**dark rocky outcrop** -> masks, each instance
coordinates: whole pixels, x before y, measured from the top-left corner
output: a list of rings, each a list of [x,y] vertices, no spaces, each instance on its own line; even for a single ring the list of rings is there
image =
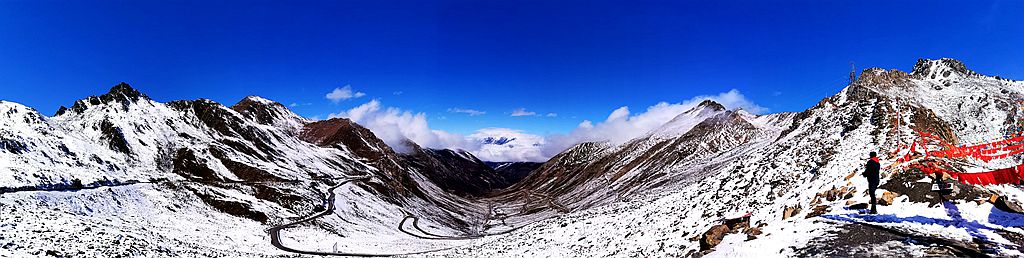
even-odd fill
[[[173,172],[183,177],[190,179],[210,182],[213,181],[222,181],[215,171],[207,166],[204,161],[197,157],[194,151],[186,148],[183,148],[178,150],[173,160]]]
[[[0,150],[5,150],[8,152],[15,154],[19,154],[24,153],[28,151],[28,146],[22,142],[10,139],[0,139]]]
[[[443,150],[429,149],[413,146],[412,153],[402,155],[409,165],[421,171],[434,183],[446,191],[462,196],[481,196],[493,190],[506,187],[510,184],[490,167],[466,151],[445,149]]]
[[[535,170],[545,163],[537,162],[485,162],[485,164],[489,166],[509,184],[514,184],[522,180],[528,176]]]
[[[131,150],[123,133],[121,129],[110,122],[109,119],[104,119],[99,125],[101,133],[101,138],[106,142],[109,149],[120,152],[124,154],[131,154]]]
[[[70,109],[65,108],[63,107],[56,112],[57,116],[62,115],[70,111],[78,113],[82,113],[91,106],[113,103],[120,103],[123,110],[127,110],[130,104],[134,103],[144,99],[148,101],[149,97],[133,88],[125,82],[121,82],[110,89],[108,93],[98,96],[91,96],[75,102]]]
[[[280,182],[285,180],[267,171],[254,167],[248,165],[244,163],[235,161],[231,159],[221,150],[214,148],[209,151],[217,159],[231,172],[242,181],[251,182]]]
[[[258,154],[264,157],[271,157],[280,155],[279,151],[271,145],[271,140],[273,136],[263,133],[258,129],[250,125],[246,124],[244,120],[230,109],[214,101],[205,99],[200,99],[193,101],[176,101],[168,103],[168,106],[183,112],[192,112],[207,127],[225,136],[239,137],[250,143],[259,151]],[[226,143],[232,146],[239,145]],[[248,153],[252,155],[256,153]]]
[[[266,224],[269,218],[265,213],[255,210],[250,204],[226,199],[225,198],[208,193],[202,190],[192,190],[203,202],[217,210],[231,215],[249,219]]]

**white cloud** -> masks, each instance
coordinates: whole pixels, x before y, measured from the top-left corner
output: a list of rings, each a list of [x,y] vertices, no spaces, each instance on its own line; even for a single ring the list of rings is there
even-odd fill
[[[545,116],[550,117],[556,117],[559,115],[556,113],[549,113]]]
[[[716,101],[731,109],[740,108],[756,114],[765,113],[766,109],[755,104],[747,99],[736,89],[716,95],[700,96],[674,104],[661,102],[649,107],[642,112],[634,113],[624,106],[611,111],[603,122],[595,123],[589,120],[583,120],[571,133],[542,136],[530,134],[519,130],[504,128],[487,128],[481,129],[467,136],[429,128],[425,113],[398,109],[393,107],[383,107],[380,101],[375,99],[356,107],[330,115],[330,117],[346,117],[371,130],[376,135],[398,151],[405,151],[402,141],[408,139],[424,147],[433,148],[464,149],[484,160],[493,161],[543,161],[578,143],[592,141],[608,141],[614,144],[619,144],[644,134],[666,123],[679,114],[695,106],[702,101],[708,99]],[[503,144],[486,143],[488,137],[514,139]],[[529,112],[524,109],[517,109],[521,115],[537,116],[536,112]],[[452,109],[448,112],[456,112]]]
[[[374,99],[369,102],[348,110],[337,113],[329,114],[331,118],[340,117],[347,118],[373,131],[376,136],[393,148],[399,151],[408,151],[403,144],[403,140],[408,139],[424,147],[431,148],[464,148],[466,141],[463,136],[429,128],[426,115],[422,112],[416,113],[391,107],[383,108],[379,100]]]
[[[401,95],[405,92],[401,91],[395,91],[391,94],[396,95]]]
[[[536,112],[528,111],[524,108],[519,108],[512,111],[511,116],[516,116],[514,117],[523,116],[534,116],[537,114]]]
[[[739,108],[753,114],[766,114],[769,110],[754,103],[743,95],[736,89],[733,89],[729,91],[715,95],[698,96],[690,100],[690,102],[698,103],[703,100],[708,99],[715,101],[730,109]]]
[[[666,123],[679,114],[692,108],[704,100],[713,100],[730,109],[739,108],[755,114],[760,114],[767,112],[766,108],[757,105],[747,99],[736,89],[714,95],[698,96],[682,102],[672,104],[665,102],[661,102],[649,107],[644,112],[632,114],[628,107],[624,106],[613,110],[603,122],[595,124],[588,120],[584,120],[571,133],[564,135],[554,135],[548,136],[544,150],[544,156],[552,156],[578,143],[594,141],[608,141],[614,144],[619,144],[642,135]]]
[[[543,162],[549,158],[543,155],[543,147],[545,143],[545,138],[538,135],[529,134],[519,130],[504,128],[483,128],[466,137],[469,141],[470,147],[469,151],[473,153],[480,159],[490,161],[526,161]]]
[[[533,161],[542,162],[548,158],[541,153],[546,139],[542,136],[529,134],[518,130],[503,128],[486,128],[478,130],[472,134],[467,136],[429,128],[426,113],[409,111],[391,107],[384,107],[379,100],[374,99],[362,105],[330,115],[331,118],[340,117],[347,118],[371,130],[375,135],[397,151],[409,151],[403,144],[404,139],[408,139],[426,148],[445,149],[462,149],[472,153],[482,160],[495,161]],[[498,144],[494,143],[502,137],[512,140]],[[485,141],[491,137],[491,141]]]
[[[336,103],[340,101],[349,99],[362,97],[366,94],[362,92],[354,92],[349,84],[345,86],[340,88],[336,88],[332,91],[325,95],[325,98],[329,99]]]
[[[462,113],[467,114],[471,116],[477,116],[486,114],[486,112],[472,109],[454,108],[450,108],[446,111],[453,113]]]

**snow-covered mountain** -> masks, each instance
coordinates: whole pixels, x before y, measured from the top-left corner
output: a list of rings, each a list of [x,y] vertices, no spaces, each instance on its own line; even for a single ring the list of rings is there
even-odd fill
[[[522,181],[522,179],[526,177],[543,164],[538,162],[484,162],[489,166],[500,176],[504,178],[506,182],[512,183]]]
[[[507,187],[511,184],[492,168],[465,150],[453,150],[447,149],[439,150],[414,147],[412,153],[403,155],[409,162],[411,166],[424,171],[433,171],[425,174],[433,182],[446,191],[461,196],[482,196],[493,190]]]
[[[980,75],[954,59],[919,60],[911,73],[874,68],[863,71],[854,83],[804,112],[754,116],[738,110],[707,112],[714,115],[693,122],[694,111],[654,132],[619,145],[597,142],[580,144],[556,156],[506,193],[500,201],[530,207],[531,201],[509,196],[542,196],[541,202],[557,204],[570,213],[537,211],[535,216],[549,219],[439,255],[527,256],[650,256],[657,257],[706,256],[738,257],[809,256],[871,256],[894,257],[921,256],[1021,256],[1024,244],[1024,217],[1019,206],[1024,194],[1016,185],[977,186],[957,184],[954,194],[944,197],[931,191],[931,180],[915,169],[885,171],[878,195],[890,205],[879,207],[879,215],[858,213],[857,203],[867,203],[866,182],[859,174],[870,150],[881,153],[883,167],[890,167],[898,157],[888,156],[901,145],[910,146],[916,130],[932,133],[955,145],[996,140],[1019,127],[1024,82]],[[956,171],[977,171],[1019,164],[1020,157],[988,163],[971,159],[955,160]]]
[[[911,72],[869,68],[847,87],[803,112],[756,115],[706,100],[654,130],[624,142],[588,142],[579,144],[538,165],[498,164],[493,168],[465,151],[424,149],[410,142],[411,153],[397,153],[367,129],[346,119],[311,121],[296,115],[279,103],[252,96],[229,108],[209,100],[156,102],[122,83],[103,95],[84,99],[50,117],[13,102],[0,103],[0,256],[272,256],[306,254],[435,256],[440,257],[671,257],[884,256],[1024,256],[1023,191],[1016,185],[977,186],[957,184],[953,194],[942,196],[931,191],[931,180],[915,169],[902,169],[893,150],[910,145],[920,130],[954,144],[978,144],[1022,131],[1024,82],[980,75],[954,59],[919,60]],[[879,151],[885,171],[878,194],[884,202],[877,215],[859,213],[868,183],[858,174],[870,151]],[[954,171],[980,171],[1009,167],[1024,161],[1018,157],[987,162],[973,159],[950,159]],[[506,132],[477,135],[495,148],[536,146]],[[500,174],[506,166],[532,171],[517,183]]]
[[[230,107],[205,99],[159,103],[123,83],[102,95],[82,99],[50,118],[17,103],[0,101],[0,144],[0,211],[0,256],[54,255],[59,256],[258,256],[287,254],[295,250],[315,251],[336,244],[322,234],[338,237],[371,236],[382,241],[402,242],[404,247],[383,249],[348,240],[341,249],[382,253],[406,253],[435,245],[395,228],[408,216],[416,216],[418,224],[449,234],[464,234],[476,230],[471,222],[480,209],[459,196],[447,194],[425,175],[444,172],[433,166],[413,166],[363,127],[342,119],[311,121],[298,116],[279,103],[252,96]],[[324,211],[327,203],[339,217],[320,219],[317,215]],[[479,162],[474,156],[458,157]],[[444,156],[433,159],[447,162]]]

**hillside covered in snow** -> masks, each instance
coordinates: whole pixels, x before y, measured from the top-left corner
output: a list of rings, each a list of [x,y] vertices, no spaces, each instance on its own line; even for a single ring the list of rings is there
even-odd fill
[[[15,102],[0,102],[0,256],[22,257],[41,256],[101,257],[120,256],[186,257],[204,256],[235,257],[322,255],[460,257],[593,257],[981,256],[1024,256],[1024,192],[1016,184],[979,186],[956,182],[951,194],[932,192],[933,180],[899,159],[897,150],[913,144],[923,131],[955,145],[984,143],[1020,133],[1024,82],[979,74],[955,59],[921,60],[908,72],[875,68],[864,70],[854,82],[803,112],[756,115],[708,100],[698,104],[655,129],[624,142],[581,142],[543,163],[488,163],[465,151],[426,149],[408,140],[400,153],[364,127],[344,118],[315,121],[300,117],[279,103],[252,95],[229,107],[206,99],[159,103],[123,83],[104,94],[83,99],[49,117]],[[860,172],[870,151],[880,153],[883,172],[878,215],[864,213],[867,184]],[[948,169],[963,172],[992,170],[1021,164],[1024,159],[1013,157],[993,161],[950,157]],[[510,139],[489,138],[498,147]]]

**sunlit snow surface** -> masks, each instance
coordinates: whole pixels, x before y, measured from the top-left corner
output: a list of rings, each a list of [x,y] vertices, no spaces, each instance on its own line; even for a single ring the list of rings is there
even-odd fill
[[[820,216],[806,217],[816,194],[844,186],[856,189],[851,203],[867,202],[866,181],[860,176],[845,177],[860,170],[869,151],[880,151],[885,167],[893,161],[886,153],[913,139],[913,110],[928,110],[947,123],[962,144],[989,141],[1001,135],[1021,107],[1015,105],[1024,93],[1024,83],[968,74],[943,75],[950,69],[936,61],[932,63],[906,85],[852,85],[805,112],[761,115],[725,110],[685,113],[657,130],[622,144],[588,143],[569,150],[562,157],[565,164],[587,164],[606,157],[609,172],[576,185],[557,185],[555,177],[539,180],[540,188],[565,190],[554,196],[540,190],[517,197],[470,200],[446,194],[418,171],[403,171],[426,197],[391,198],[368,189],[385,184],[386,173],[344,148],[321,148],[295,138],[296,131],[307,121],[285,110],[284,117],[263,125],[224,107],[218,107],[260,133],[283,156],[266,160],[225,147],[228,158],[297,182],[272,183],[310,200],[321,200],[330,186],[342,178],[369,177],[337,187],[334,213],[280,231],[283,246],[313,252],[387,254],[438,257],[679,257],[700,252],[697,239],[712,226],[738,214],[752,213],[751,225],[765,225],[753,240],[742,234],[729,234],[707,257],[751,257],[828,256],[807,250],[825,243],[838,243],[848,227],[859,225],[897,234],[964,242],[981,241],[991,246],[995,256],[1024,256],[1007,233],[1023,234],[1024,217],[993,208],[990,203],[956,199],[931,206],[898,196],[892,206],[880,206],[878,215],[847,209],[847,199],[821,202],[830,210]],[[312,215],[319,202],[292,209],[257,197],[251,186],[211,185],[193,182],[168,171],[167,154],[160,150],[191,149],[223,180],[241,180],[213,158],[207,147],[221,147],[228,140],[250,143],[240,136],[224,135],[203,124],[192,111],[179,112],[164,104],[145,99],[126,107],[118,104],[92,106],[84,112],[47,117],[16,103],[0,101],[0,137],[25,143],[29,152],[18,154],[0,150],[0,187],[12,188],[66,183],[78,178],[85,184],[116,181],[122,185],[75,191],[29,191],[0,194],[0,258],[57,255],[95,257],[124,256],[239,257],[292,255],[271,245],[267,229]],[[875,256],[927,256],[934,246],[904,237],[880,243]],[[228,214],[204,203],[198,193],[246,205],[269,216],[266,223]],[[122,130],[132,152],[131,156],[108,149],[98,124],[106,119]],[[1019,164],[1020,158],[987,163],[965,159],[960,170],[977,171]],[[989,186],[982,189],[1020,202],[1024,194],[1017,186]],[[690,133],[702,122],[712,120],[721,130]],[[795,205],[804,208],[796,217],[782,219],[782,211]],[[865,71],[869,77],[890,72],[878,69]],[[889,98],[864,98],[865,91]],[[268,99],[252,98],[255,103],[272,104]],[[899,119],[899,128],[887,126]]]

